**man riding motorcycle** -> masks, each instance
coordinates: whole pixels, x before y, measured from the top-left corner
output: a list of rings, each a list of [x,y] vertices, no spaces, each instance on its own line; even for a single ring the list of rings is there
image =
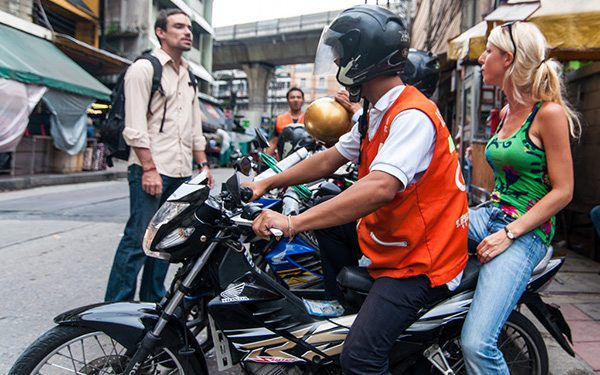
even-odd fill
[[[255,199],[271,189],[313,181],[332,174],[337,168],[351,160],[359,162],[359,181],[339,195],[296,216],[285,216],[266,209],[254,220],[253,229],[259,236],[268,237],[274,227],[290,238],[299,232],[343,225],[359,219],[356,233],[346,234],[357,237],[361,252],[372,261],[368,271],[375,281],[347,337],[341,358],[344,373],[386,373],[388,369],[388,354],[397,337],[416,319],[418,311],[432,299],[458,284],[467,260],[467,200],[456,153],[448,131],[436,106],[415,88],[404,85],[398,75],[403,70],[408,53],[409,37],[402,19],[384,8],[370,5],[359,5],[344,11],[323,31],[315,59],[315,74],[322,75],[331,67],[337,70],[336,79],[350,91],[350,100],[354,102],[364,99],[366,114],[370,103],[375,103],[365,117],[333,147],[306,160],[284,172],[261,181],[246,184],[253,189]],[[322,249],[322,252],[350,251],[350,249]]]

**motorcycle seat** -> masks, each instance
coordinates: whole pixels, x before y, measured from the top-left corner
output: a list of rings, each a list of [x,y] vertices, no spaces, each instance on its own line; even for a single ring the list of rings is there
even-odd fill
[[[466,290],[474,289],[477,282],[480,266],[479,262],[475,256],[469,256],[465,269],[464,269],[460,284],[456,289],[451,292],[452,295],[457,294]]]
[[[344,267],[337,276],[337,282],[342,290],[347,289],[363,294],[367,294],[372,286],[374,281],[369,274],[366,267]],[[475,288],[478,278],[479,270],[481,266],[475,255],[470,255],[459,286],[449,294],[455,295],[467,290],[471,290]],[[549,245],[545,256],[535,268],[532,274],[532,276],[544,271],[553,255],[553,248]]]
[[[374,281],[369,274],[366,267],[344,267],[337,276],[337,282],[342,289],[347,289],[366,294],[368,293]],[[451,294],[457,294],[463,291],[475,287],[477,280],[480,266],[476,257],[469,257],[467,264],[462,277],[460,285]]]
[[[337,277],[337,282],[342,289],[349,289],[361,293],[367,294],[369,291],[374,281],[369,274],[366,267],[344,267],[339,273]]]

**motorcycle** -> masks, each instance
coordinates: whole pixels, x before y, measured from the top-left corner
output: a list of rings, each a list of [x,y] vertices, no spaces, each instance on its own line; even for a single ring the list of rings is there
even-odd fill
[[[239,186],[236,174],[224,184],[221,194],[210,196],[205,173],[201,173],[175,191],[154,216],[144,236],[143,247],[146,255],[181,264],[165,297],[159,304],[129,302],[96,304],[73,309],[54,318],[57,325],[34,342],[19,358],[10,371],[11,375],[72,372],[80,374],[207,374],[205,354],[192,332],[195,324],[201,325],[207,322],[190,320],[195,311],[206,309],[219,371],[239,364],[248,374],[340,374],[339,358],[346,336],[373,281],[363,267],[345,268],[337,278],[345,296],[340,304],[312,299],[310,290],[289,290],[255,265],[249,246],[256,238],[251,228],[252,221],[262,210],[261,205],[243,203],[251,198],[253,192]],[[416,321],[398,338],[390,354],[390,371],[395,374],[465,374],[459,338],[463,322],[473,297],[478,271],[478,261],[470,259],[459,287],[421,310]],[[515,309],[502,329],[498,343],[513,374],[544,374],[548,373],[548,359],[542,336],[531,322]],[[544,303],[539,294],[552,280],[565,261],[561,258],[550,260],[532,277],[520,302],[528,307],[562,347],[572,355],[570,330],[558,308]],[[282,232],[272,228],[273,238],[281,237]],[[204,304],[206,295],[215,295],[208,304]]]

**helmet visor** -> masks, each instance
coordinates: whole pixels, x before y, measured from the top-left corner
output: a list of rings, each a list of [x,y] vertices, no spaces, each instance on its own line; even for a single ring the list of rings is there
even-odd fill
[[[339,40],[342,34],[331,30],[327,25],[323,30],[317,49],[314,66],[314,75],[321,76],[335,76],[337,73],[339,68],[340,58],[343,54],[342,46]]]

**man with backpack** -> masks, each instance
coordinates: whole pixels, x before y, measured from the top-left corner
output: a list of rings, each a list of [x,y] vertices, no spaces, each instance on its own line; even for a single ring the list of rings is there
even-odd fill
[[[207,158],[204,152],[206,141],[202,133],[200,108],[196,91],[196,82],[182,54],[192,48],[192,28],[190,18],[180,9],[167,9],[159,12],[155,25],[155,33],[162,47],[139,58],[126,71],[116,100],[121,99],[120,113],[114,97],[108,126],[118,129],[120,118],[122,131],[118,131],[117,137],[127,144],[115,147],[123,153],[113,152],[116,158],[129,154],[128,178],[130,193],[130,216],[114,258],[105,297],[105,301],[125,301],[134,299],[138,272],[144,267],[139,296],[142,301],[157,302],[165,295],[164,281],[168,268],[168,262],[145,256],[142,249],[142,240],[147,226],[159,206],[185,181],[192,176],[193,158],[202,170],[208,173],[211,186],[213,179],[207,164]]]

